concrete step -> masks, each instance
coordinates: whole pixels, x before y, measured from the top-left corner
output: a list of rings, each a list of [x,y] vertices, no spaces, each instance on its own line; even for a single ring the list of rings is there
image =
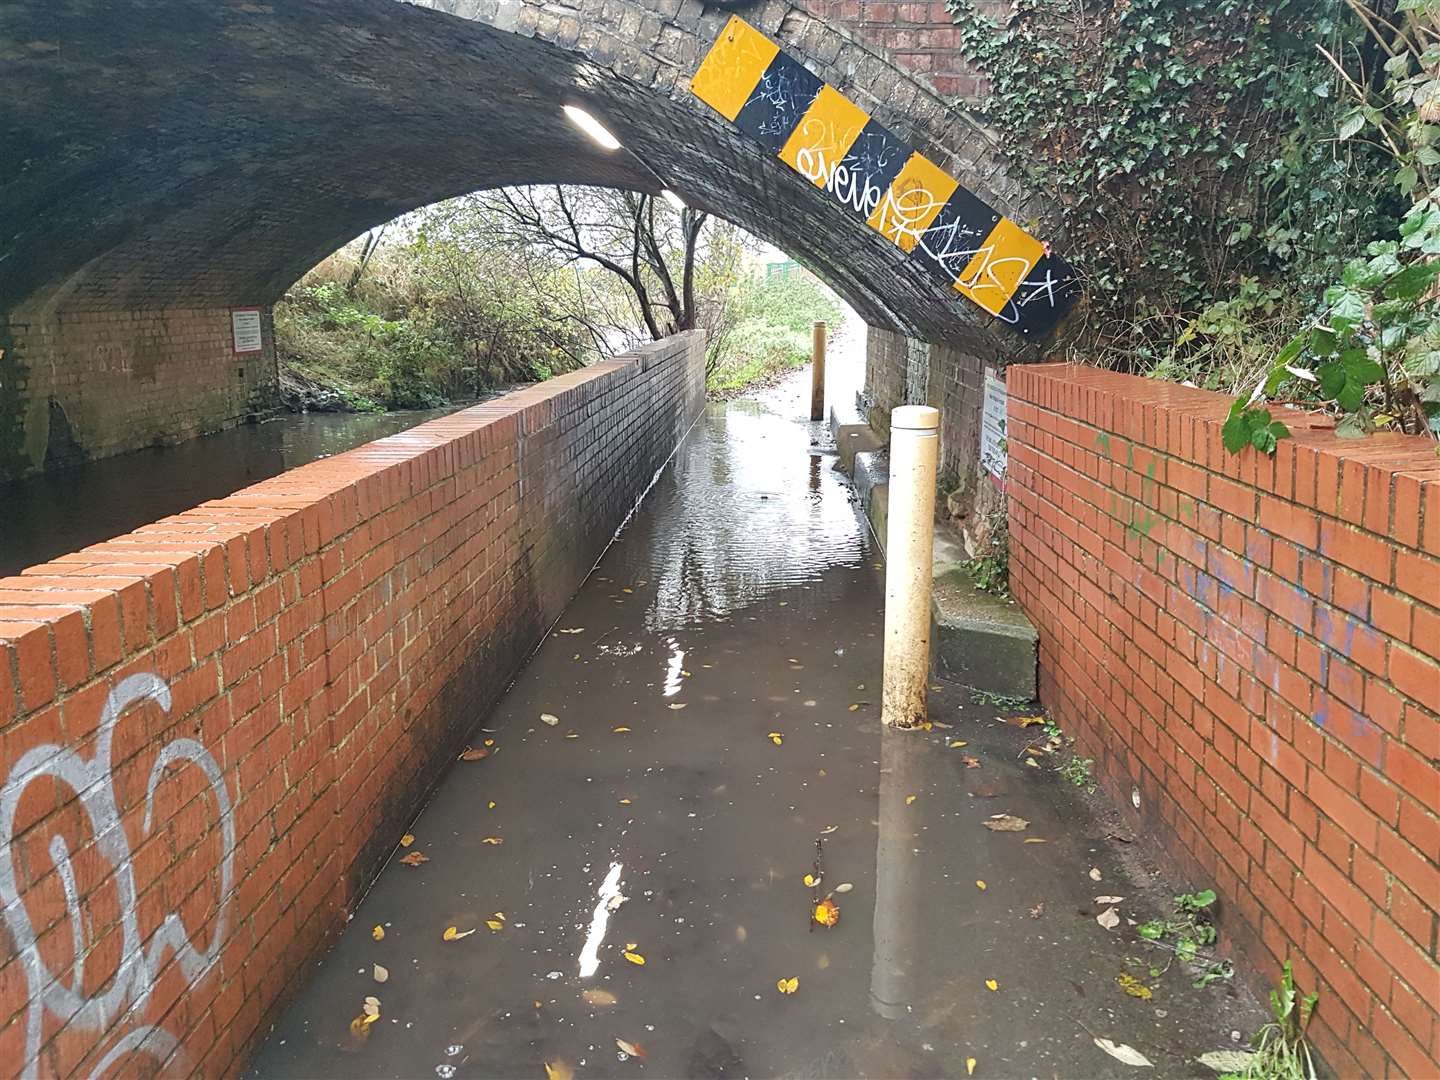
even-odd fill
[[[1032,699],[1037,695],[1038,634],[1029,619],[1014,601],[1002,599],[977,588],[961,565],[967,556],[960,537],[938,523],[933,553],[934,582],[932,600],[932,663],[940,672],[976,689]],[[831,408],[830,424],[840,451],[841,467],[850,477],[883,553],[888,519],[888,452],[863,419],[843,415],[839,408]]]

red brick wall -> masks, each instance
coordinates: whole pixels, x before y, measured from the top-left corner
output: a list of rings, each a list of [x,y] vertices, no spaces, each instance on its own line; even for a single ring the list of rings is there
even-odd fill
[[[1302,986],[1322,994],[1312,1034],[1340,1076],[1440,1076],[1440,973],[1435,957],[1440,881],[1440,465],[1430,440],[1387,435],[1346,443],[1301,415],[1274,457],[1224,451],[1219,434],[1230,399],[1212,393],[1071,365],[1010,367],[1011,585],[1040,632],[1042,699],[1096,765],[1104,787],[1138,831],[1175,860],[1196,886],[1213,883],[1222,898],[1221,938],[1244,955],[1256,980],[1273,980],[1288,957]],[[1141,810],[1131,809],[1132,785],[1140,791]]]
[[[51,401],[60,406],[84,457],[100,457],[177,441],[232,426],[274,404],[278,380],[270,312],[262,312],[262,352],[234,354],[230,311],[226,308],[56,312],[23,308],[0,319],[0,382],[9,384],[0,393],[0,480],[41,469],[61,437],[52,421]]]
[[[0,907],[0,1062],[44,1075],[86,1075],[110,1058],[113,1075],[146,1074],[158,1061],[210,1075],[234,1074],[287,995],[334,935],[426,795],[555,618],[703,406],[703,339],[697,332],[527,389],[311,465],[0,582]]]
[[[808,0],[805,5],[812,14],[824,20],[858,29],[866,40],[885,49],[899,66],[926,81],[943,97],[961,101],[976,101],[987,93],[984,77],[961,55],[959,33],[943,0],[918,0],[914,2],[890,2],[886,0]],[[1010,4],[997,0],[980,0],[979,9],[998,20],[1008,12]]]

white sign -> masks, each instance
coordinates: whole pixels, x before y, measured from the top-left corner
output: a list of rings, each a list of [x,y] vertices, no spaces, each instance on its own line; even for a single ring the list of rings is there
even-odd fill
[[[981,436],[981,463],[996,478],[1003,478],[1006,470],[1007,456],[1006,428],[1007,418],[1008,394],[1004,381],[996,377],[992,370],[987,369],[985,376]]]
[[[263,349],[261,314],[258,308],[232,310],[232,332],[234,353],[239,354],[259,352]]]

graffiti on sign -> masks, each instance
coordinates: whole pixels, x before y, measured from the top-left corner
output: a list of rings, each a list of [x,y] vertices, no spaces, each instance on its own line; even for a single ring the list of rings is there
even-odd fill
[[[151,935],[142,932],[136,876],[129,838],[116,793],[112,741],[119,718],[133,705],[150,702],[168,714],[172,698],[164,681],[150,673],[123,679],[107,697],[94,738],[94,755],[86,759],[71,749],[53,743],[32,747],[16,761],[0,792],[0,903],[28,987],[25,1064],[9,1063],[25,1075],[37,1075],[46,1014],[71,1030],[107,1035],[123,1018],[142,1014],[171,955],[187,985],[193,986],[212,970],[225,937],[226,910],[233,881],[235,829],[231,803],[218,763],[202,744],[192,738],[176,738],[160,748],[149,771],[141,829],[148,838],[154,827],[156,789],[172,768],[194,767],[201,772],[212,795],[222,834],[218,904],[203,950],[192,943],[201,928],[188,928],[176,912],[167,913]],[[64,836],[50,835],[47,859],[58,877],[73,948],[71,965],[53,971],[37,939],[55,920],[34,921],[24,898],[40,869],[20,858],[15,830],[21,799],[31,785],[44,781],[69,791],[93,834],[93,843],[73,854]],[[120,932],[119,952],[107,979],[85,971],[87,961],[108,953],[105,943],[89,940],[97,922],[79,885],[77,869],[98,857],[107,870],[105,893],[117,900]],[[162,1027],[142,1024],[128,1027],[102,1054],[90,1075],[100,1076],[129,1055],[140,1051],[162,1063],[178,1054],[178,1039]]]
[[[779,48],[738,16],[732,16],[691,81],[692,92],[850,213],[856,215],[940,280],[1024,336],[1042,337],[1052,329],[1080,294],[1073,268],[1015,222],[997,213],[941,169]]]

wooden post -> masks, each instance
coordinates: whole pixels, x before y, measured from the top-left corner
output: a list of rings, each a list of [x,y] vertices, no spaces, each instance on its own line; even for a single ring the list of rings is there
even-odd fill
[[[825,416],[825,377],[827,324],[822,321],[813,322],[812,333],[812,372],[810,420],[815,421],[823,420]]]

